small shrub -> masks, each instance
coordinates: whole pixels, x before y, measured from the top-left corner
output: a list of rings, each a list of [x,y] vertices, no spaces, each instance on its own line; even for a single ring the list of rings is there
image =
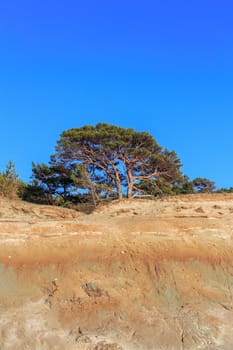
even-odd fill
[[[18,176],[16,172],[14,163],[11,161],[7,164],[5,172],[0,172],[0,196],[11,199],[15,199],[19,197],[19,193],[21,188],[23,185],[22,181],[20,181]]]

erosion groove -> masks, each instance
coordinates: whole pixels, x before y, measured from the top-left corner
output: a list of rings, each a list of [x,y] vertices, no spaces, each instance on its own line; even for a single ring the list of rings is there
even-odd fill
[[[231,350],[233,346],[232,324],[233,320],[233,195],[212,194],[175,197],[157,201],[136,199],[117,202],[97,209],[93,214],[87,215],[59,208],[31,205],[26,203],[1,200],[0,239],[0,349],[5,350],[21,349],[114,350]]]

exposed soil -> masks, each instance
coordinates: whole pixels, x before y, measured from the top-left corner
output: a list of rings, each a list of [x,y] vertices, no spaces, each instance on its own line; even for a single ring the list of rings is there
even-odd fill
[[[162,200],[136,199],[113,203],[99,208],[93,213],[88,215],[65,209],[55,207],[34,205],[19,201],[0,200],[0,350],[48,349],[87,350],[198,350],[233,350],[233,194],[207,194],[174,197]]]

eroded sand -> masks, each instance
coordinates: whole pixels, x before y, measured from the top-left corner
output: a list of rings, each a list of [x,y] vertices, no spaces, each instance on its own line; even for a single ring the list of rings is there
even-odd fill
[[[50,349],[115,350],[126,349],[145,350],[154,349],[181,350],[188,349],[229,350],[233,347],[233,195],[218,194],[176,197],[160,201],[134,199],[130,201],[116,202],[98,209],[94,214],[86,215],[60,208],[33,205],[20,202],[0,200],[0,349]]]

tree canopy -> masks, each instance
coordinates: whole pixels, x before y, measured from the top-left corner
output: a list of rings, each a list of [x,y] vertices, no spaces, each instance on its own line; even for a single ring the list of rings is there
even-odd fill
[[[148,132],[138,132],[130,128],[128,129],[104,123],[100,123],[95,126],[84,126],[80,128],[74,128],[63,132],[57,143],[56,152],[51,158],[51,167],[61,166],[68,170],[72,170],[81,165],[84,167],[97,192],[109,195],[113,193],[120,199],[125,195],[130,198],[136,193],[144,191],[140,186],[141,182],[153,183],[157,180],[165,181],[171,183],[178,181],[181,177],[180,169],[181,165],[180,161],[174,151],[164,150]]]
[[[89,125],[78,128],[73,128],[62,132],[55,148],[55,152],[50,158],[49,165],[32,163],[32,180],[30,184],[21,184],[20,191],[21,198],[30,201],[39,203],[61,205],[72,207],[80,207],[89,212],[101,201],[105,199],[111,200],[115,198],[121,199],[125,197],[130,198],[134,196],[147,195],[154,196],[184,194],[215,191],[215,183],[209,179],[198,177],[192,180],[181,172],[181,163],[175,152],[161,147],[149,132],[136,131],[131,128],[126,128],[104,123],[99,123],[94,126]],[[6,188],[5,179],[6,177],[11,185],[16,182],[14,168],[11,163],[6,170],[6,173],[0,174],[0,180],[2,180],[2,187]]]

